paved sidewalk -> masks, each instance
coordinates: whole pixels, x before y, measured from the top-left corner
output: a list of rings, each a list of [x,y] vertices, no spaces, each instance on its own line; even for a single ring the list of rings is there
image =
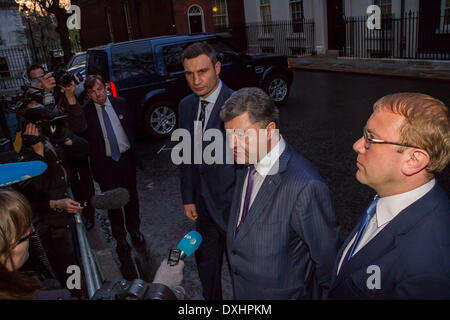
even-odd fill
[[[390,59],[372,59],[356,58],[340,57],[329,55],[320,55],[297,58],[290,58],[291,67],[296,69],[313,70],[318,70],[334,72],[342,72],[391,76],[415,78],[422,78],[446,80],[450,80],[450,61],[412,60]]]

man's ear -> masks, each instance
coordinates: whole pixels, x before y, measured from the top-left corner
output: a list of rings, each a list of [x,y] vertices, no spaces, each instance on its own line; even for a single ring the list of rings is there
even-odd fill
[[[404,155],[408,157],[402,168],[402,173],[407,176],[411,176],[421,171],[428,166],[428,165],[430,161],[430,157],[428,153],[424,150],[420,149],[413,149],[408,155]]]
[[[220,73],[221,69],[221,62],[219,61],[217,61],[214,67],[215,69],[215,70],[217,77]]]

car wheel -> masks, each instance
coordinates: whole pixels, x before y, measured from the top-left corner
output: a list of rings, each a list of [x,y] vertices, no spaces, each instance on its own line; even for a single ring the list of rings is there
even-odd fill
[[[277,75],[270,76],[265,83],[264,89],[277,105],[281,105],[287,102],[289,96],[290,90],[287,77],[281,74],[275,74]]]
[[[162,101],[151,104],[149,108],[146,110],[145,117],[145,128],[148,133],[154,137],[158,138],[162,138],[170,136],[175,129],[177,125],[177,115],[175,106],[170,102],[166,101]]]

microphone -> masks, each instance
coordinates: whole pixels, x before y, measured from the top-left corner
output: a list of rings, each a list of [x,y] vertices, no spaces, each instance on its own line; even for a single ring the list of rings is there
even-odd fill
[[[199,247],[203,240],[201,234],[196,231],[191,231],[183,237],[178,244],[177,249],[181,250],[181,252],[180,259],[191,256]]]
[[[115,188],[93,196],[90,202],[85,202],[80,204],[81,207],[91,206],[96,209],[104,210],[108,210],[119,209],[125,206],[129,202],[130,196],[128,190],[124,188]]]
[[[176,266],[180,260],[190,256],[196,251],[202,242],[202,236],[196,231],[191,231],[185,235],[180,241],[177,246],[177,249],[170,249],[169,252],[168,264],[171,266]]]
[[[8,185],[23,181],[32,178],[41,174],[47,169],[47,164],[41,161],[28,161],[26,162],[20,162],[1,164],[0,167],[0,187],[8,186]]]

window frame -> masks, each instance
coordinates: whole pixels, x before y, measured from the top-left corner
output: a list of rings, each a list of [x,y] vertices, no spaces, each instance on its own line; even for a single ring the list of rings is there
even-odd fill
[[[212,6],[214,7],[218,7],[217,4],[218,2],[222,2],[224,5],[224,13],[220,14],[220,15],[216,13],[213,11],[212,15],[213,19],[213,23],[214,27],[218,27],[225,26],[227,29],[229,26],[228,11],[227,4],[227,0],[213,0]],[[215,22],[215,17],[218,17],[216,16],[223,17],[225,16],[225,25],[217,25]]]

